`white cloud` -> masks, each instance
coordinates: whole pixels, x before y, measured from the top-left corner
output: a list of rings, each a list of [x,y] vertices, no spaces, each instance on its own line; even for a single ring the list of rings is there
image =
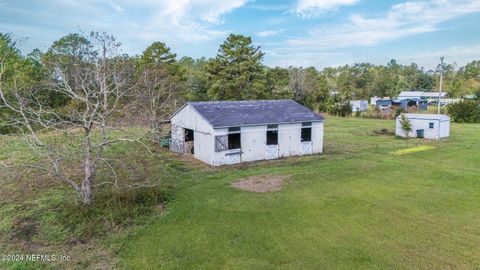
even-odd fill
[[[200,12],[200,18],[204,21],[217,24],[222,23],[222,16],[230,12],[235,9],[239,8],[246,4],[247,0],[232,0],[228,1],[208,0],[207,1],[203,0],[204,1],[197,1],[196,5],[193,5],[193,8],[199,7],[200,10],[193,9],[194,12]]]
[[[361,0],[298,0],[295,10],[296,14],[300,16],[305,18],[309,18],[317,16],[321,14],[326,11],[337,9],[339,7],[349,5],[353,5],[359,2]]]
[[[108,1],[108,4],[117,12],[124,12],[124,8],[120,5],[112,1]]]
[[[132,6],[137,5],[142,3],[152,10],[153,16],[140,23],[139,33],[142,37],[150,39],[163,35],[168,35],[174,38],[186,41],[201,41],[210,40],[224,34],[223,32],[212,30],[212,26],[222,24],[224,15],[246,4],[247,0],[233,0],[229,1],[215,0],[177,0],[173,1],[167,0],[141,0],[137,1],[129,0],[122,0]]]
[[[285,31],[283,30],[285,29],[282,29],[278,30],[269,30],[257,32],[256,35],[260,37],[267,37],[276,36]]]
[[[476,0],[431,0],[427,1],[406,2],[392,6],[387,12],[374,17],[367,17],[357,14],[351,15],[347,23],[340,25],[333,25],[318,27],[310,31],[310,36],[303,38],[295,38],[288,40],[289,44],[297,46],[312,46],[324,48],[334,48],[356,46],[367,46],[404,37],[422,33],[432,32],[439,29],[439,24],[446,21],[471,13],[480,12],[480,1]]]
[[[321,68],[331,66],[337,66],[342,65],[349,64],[353,62],[353,57],[351,53],[338,52],[304,51],[300,51],[290,48],[274,48],[276,49],[266,50],[265,59],[267,65],[271,66],[290,67],[288,66],[304,67],[308,67],[313,66],[317,68]]]
[[[116,36],[118,40],[124,42],[123,51],[131,54],[140,53],[153,41],[164,41],[177,52],[183,48],[183,55],[193,51],[188,45],[201,44],[205,47],[208,42],[218,43],[229,32],[227,28],[219,26],[224,23],[225,15],[232,11],[245,5],[248,0],[117,0],[100,1],[96,0],[85,0],[81,1],[69,0],[46,0],[39,3],[34,0],[27,0],[23,1],[10,1],[0,8],[0,31],[8,32],[17,29],[35,29],[31,30],[14,31],[17,37],[29,37],[38,43],[29,42],[25,47],[26,51],[35,47],[46,49],[55,40],[62,36],[80,29],[87,31],[93,30],[100,31],[105,31]],[[215,52],[218,47],[212,47],[210,51]],[[206,53],[198,51],[199,56]],[[0,0],[0,6],[4,3]]]

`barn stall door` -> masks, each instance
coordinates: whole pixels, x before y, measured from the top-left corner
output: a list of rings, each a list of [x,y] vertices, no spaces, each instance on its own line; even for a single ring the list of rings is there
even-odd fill
[[[302,149],[301,154],[304,155],[312,154],[313,153],[312,136],[312,127],[311,122],[304,122],[302,123],[301,136],[301,147]]]
[[[232,164],[236,164],[241,162],[241,151],[237,151],[239,152],[234,152],[228,153],[224,156],[223,160],[223,164],[228,164],[226,165]]]
[[[267,145],[266,154],[266,158],[269,159],[275,159],[279,157],[279,149],[278,145]]]
[[[172,139],[171,137],[170,151],[178,153],[183,154],[185,146],[184,145],[184,129],[180,127],[176,126],[172,126],[171,129],[171,133]]]
[[[279,157],[278,135],[278,124],[269,124],[268,126],[267,124],[266,141],[266,159],[275,159]]]
[[[302,145],[302,155],[312,154],[313,153],[312,148],[313,150],[312,143],[313,142],[303,142],[301,143]]]

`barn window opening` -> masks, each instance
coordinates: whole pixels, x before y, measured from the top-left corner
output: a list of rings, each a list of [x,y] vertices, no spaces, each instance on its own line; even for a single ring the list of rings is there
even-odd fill
[[[311,126],[311,122],[302,122],[301,137],[301,142],[311,142],[311,135],[312,131]]]
[[[184,153],[187,154],[194,154],[194,131],[191,129],[184,129],[184,142],[185,140],[184,149]]]
[[[429,123],[429,128],[432,129],[434,128],[434,123],[432,122]]]
[[[311,142],[311,128],[302,128],[301,131],[301,141],[304,142]]]
[[[241,131],[240,127],[231,127],[227,130],[229,130],[228,137],[228,150],[239,149],[241,148]]]
[[[190,129],[185,129],[185,142],[195,141],[194,140],[194,131]]]
[[[276,124],[269,124],[271,125],[267,125],[267,131],[266,135],[267,145],[278,145],[278,125]]]

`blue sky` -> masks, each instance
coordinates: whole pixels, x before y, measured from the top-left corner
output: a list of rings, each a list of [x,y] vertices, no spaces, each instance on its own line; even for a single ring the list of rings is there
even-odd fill
[[[449,63],[455,62],[461,65],[480,58],[480,0],[426,0],[394,1],[366,0],[150,0],[120,0],[116,1],[84,0],[0,0],[0,32],[12,33],[17,38],[29,38],[21,44],[22,51],[27,52],[34,48],[47,49],[53,41],[71,32],[97,30],[106,31],[114,35],[124,44],[123,51],[129,54],[140,54],[152,41],[164,41],[178,56],[209,57],[215,56],[219,45],[229,33],[238,33],[251,36],[255,44],[260,45],[265,53],[265,64],[272,66],[314,66],[318,68],[363,62],[384,64],[393,58],[404,65],[414,62],[430,70],[437,64],[440,56],[444,55]]]

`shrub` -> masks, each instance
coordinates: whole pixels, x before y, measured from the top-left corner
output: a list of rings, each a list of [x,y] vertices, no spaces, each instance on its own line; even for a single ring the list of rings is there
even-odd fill
[[[36,234],[37,234],[37,224],[33,218],[27,217],[14,217],[12,221],[12,228],[11,237],[14,239],[24,240],[28,241],[29,240]]]
[[[448,105],[447,110],[449,114],[455,122],[462,123],[480,123],[480,101],[464,101]]]
[[[67,229],[73,237],[86,241],[93,238],[100,237],[108,232],[120,229],[132,225],[144,223],[153,212],[157,206],[161,206],[167,202],[173,194],[171,188],[154,187],[146,188],[126,189],[111,191],[106,191],[96,195],[95,199],[96,203],[90,207],[86,207],[75,203],[70,203],[60,207],[61,211],[60,215],[63,227]]]
[[[409,133],[411,130],[412,132],[412,126],[410,120],[403,114],[402,113],[400,120],[400,124],[403,131],[405,132],[406,136],[407,138]]]
[[[392,131],[391,131],[386,128],[380,128],[382,129],[374,130],[373,129],[373,133],[374,135],[387,136],[392,136],[396,134]]]
[[[330,108],[330,113],[334,115],[345,117],[347,116],[351,116],[352,112],[352,107],[350,103],[348,102],[344,102],[346,103],[338,103],[334,105]]]

